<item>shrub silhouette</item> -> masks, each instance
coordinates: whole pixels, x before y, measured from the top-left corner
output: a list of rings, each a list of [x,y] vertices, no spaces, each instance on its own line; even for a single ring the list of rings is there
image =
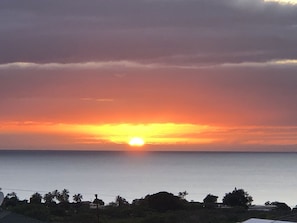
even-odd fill
[[[239,206],[247,208],[251,204],[253,200],[251,196],[246,192],[242,189],[238,189],[236,188],[231,192],[226,194],[224,198],[223,199],[223,204],[234,207],[237,206]]]
[[[169,210],[173,210],[182,209],[184,206],[185,201],[180,199],[179,197],[167,192],[161,192],[151,195],[147,195],[144,200],[147,204],[149,208],[155,209],[155,210],[163,212]]]

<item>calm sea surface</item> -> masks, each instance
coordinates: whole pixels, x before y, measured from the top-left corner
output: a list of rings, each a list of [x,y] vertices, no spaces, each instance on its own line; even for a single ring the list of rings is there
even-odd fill
[[[176,194],[182,191],[188,191],[187,200],[202,201],[205,196],[210,193],[219,196],[219,202],[227,192],[231,192],[235,187],[245,189],[254,199],[254,204],[263,204],[267,201],[282,201],[293,207],[297,204],[297,153],[218,153],[188,152],[157,152],[141,153],[113,152],[27,151],[0,151],[0,187],[4,193],[15,192],[21,199],[28,198],[35,192],[45,193],[56,189],[60,190],[67,188],[71,195],[81,193],[85,200],[92,200],[96,193],[107,203],[113,201],[118,194],[130,201],[136,198],[161,191],[166,191]]]

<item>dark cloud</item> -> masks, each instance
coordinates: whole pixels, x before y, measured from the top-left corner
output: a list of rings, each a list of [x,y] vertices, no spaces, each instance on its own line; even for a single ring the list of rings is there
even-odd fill
[[[98,1],[92,0],[80,1],[76,0],[50,1],[44,1],[32,0],[24,2],[15,0],[3,0],[0,4],[0,46],[1,50],[0,63],[4,63],[20,61],[35,62],[70,62],[112,60],[137,60],[164,61],[170,63],[173,56],[183,56],[184,62],[201,61],[207,63],[240,62],[245,61],[264,61],[283,58],[290,59],[296,58],[297,32],[296,23],[297,19],[296,6],[283,6],[273,3],[265,3],[260,0],[187,0],[183,1],[151,0],[128,0],[122,1],[112,0]]]

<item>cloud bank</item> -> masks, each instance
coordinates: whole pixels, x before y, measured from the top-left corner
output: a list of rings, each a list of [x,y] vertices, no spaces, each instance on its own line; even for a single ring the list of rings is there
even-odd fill
[[[82,2],[78,0],[44,1],[31,0],[24,2],[13,0],[3,0],[0,4],[0,47],[2,52],[0,56],[0,63],[23,62],[47,63],[54,62],[77,62],[123,60],[144,60],[158,62],[177,63],[225,63],[266,61],[284,59],[296,59],[297,23],[296,5],[282,5],[261,0],[187,0],[183,1],[151,0],[127,0],[123,1],[109,0],[87,0]]]

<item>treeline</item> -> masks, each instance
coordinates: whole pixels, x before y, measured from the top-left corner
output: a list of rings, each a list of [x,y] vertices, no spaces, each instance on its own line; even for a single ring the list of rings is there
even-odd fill
[[[72,222],[94,223],[99,221],[100,223],[117,222],[137,222],[141,223],[152,222],[172,222],[197,222],[197,218],[201,222],[232,222],[241,220],[249,216],[248,207],[252,205],[253,198],[245,190],[235,188],[232,192],[226,193],[220,204],[218,201],[218,196],[209,193],[203,200],[203,202],[186,201],[187,191],[181,192],[176,195],[166,192],[161,192],[145,196],[144,198],[136,199],[130,203],[124,198],[120,196],[116,197],[114,202],[106,204],[96,194],[92,202],[84,201],[82,194],[73,194],[71,203],[68,189],[60,191],[56,190],[45,194],[36,193],[32,194],[29,200],[20,200],[15,192],[7,194],[2,205],[4,209],[13,211],[19,213],[41,220],[49,222],[61,222],[65,223]],[[273,217],[271,214],[276,214],[275,218],[281,214],[287,214],[291,212],[290,207],[284,203],[280,202],[267,202],[267,205],[275,205],[275,211],[270,213],[269,217]],[[210,213],[215,213],[215,215],[210,214],[210,216],[206,217]]]

